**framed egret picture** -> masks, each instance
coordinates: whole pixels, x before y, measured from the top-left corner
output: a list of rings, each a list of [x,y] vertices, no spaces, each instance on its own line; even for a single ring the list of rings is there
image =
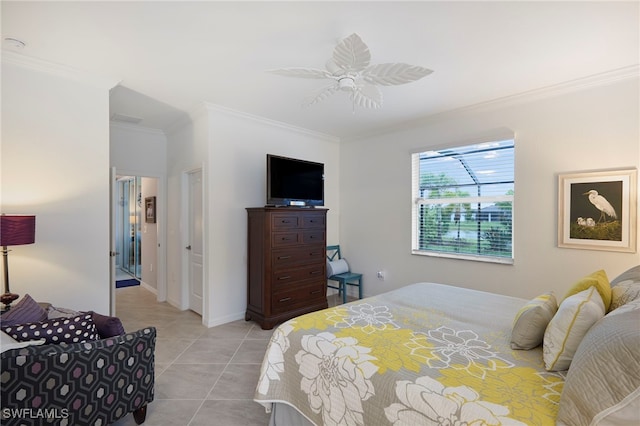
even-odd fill
[[[628,252],[636,253],[637,221],[637,169],[620,169],[586,172],[558,174],[558,246],[566,248]]]

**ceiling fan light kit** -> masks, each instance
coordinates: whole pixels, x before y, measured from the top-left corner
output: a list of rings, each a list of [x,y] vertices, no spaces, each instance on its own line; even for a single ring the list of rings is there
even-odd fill
[[[303,106],[308,106],[318,103],[334,93],[340,91],[349,92],[354,111],[356,106],[367,108],[378,109],[382,107],[383,101],[382,93],[377,85],[385,86],[406,84],[422,78],[434,72],[424,67],[400,63],[386,63],[374,65],[370,65],[371,55],[368,47],[355,32],[343,40],[335,47],[332,58],[327,61],[326,69],[302,68],[288,68],[269,70],[268,72],[284,76],[292,77],[318,79],[328,79],[333,80],[331,84],[316,91],[303,100]]]

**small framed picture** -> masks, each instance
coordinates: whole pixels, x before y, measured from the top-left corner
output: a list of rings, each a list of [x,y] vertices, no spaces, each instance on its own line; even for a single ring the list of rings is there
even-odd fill
[[[148,223],[156,223],[156,199],[155,195],[150,197],[146,197],[145,200],[145,222]]]
[[[558,246],[566,248],[628,252],[636,253],[637,217],[637,169],[622,169],[558,174]]]

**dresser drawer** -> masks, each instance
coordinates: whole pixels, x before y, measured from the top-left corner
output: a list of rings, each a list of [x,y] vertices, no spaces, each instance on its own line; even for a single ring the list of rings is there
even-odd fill
[[[271,217],[273,231],[282,231],[291,229],[295,229],[301,226],[300,216],[294,213],[274,213]]]
[[[326,282],[322,281],[314,284],[293,290],[284,292],[273,293],[271,303],[272,312],[275,313],[283,312],[307,305],[311,301],[321,299],[326,297]]]
[[[291,248],[286,248],[277,250],[273,250],[271,258],[271,265],[274,270],[299,266],[311,263],[314,263],[322,265],[326,265],[326,250],[324,245],[306,246]]]
[[[291,232],[277,232],[272,233],[271,244],[273,248],[283,247],[295,245],[302,243],[303,236],[301,232],[293,231]]]
[[[320,228],[324,229],[325,227],[326,218],[325,214],[307,214],[302,217],[302,228]]]
[[[277,271],[272,274],[272,288],[277,291],[292,289],[303,286],[311,281],[323,281],[326,275],[325,264],[316,264],[300,268]]]
[[[302,242],[305,244],[311,244],[315,243],[324,244],[325,238],[325,234],[324,230],[317,230],[302,231]]]

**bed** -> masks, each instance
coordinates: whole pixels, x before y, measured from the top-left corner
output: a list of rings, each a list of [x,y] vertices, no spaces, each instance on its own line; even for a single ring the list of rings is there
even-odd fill
[[[284,323],[275,330],[264,358],[254,400],[271,412],[271,425],[420,425],[439,424],[552,425],[556,423],[561,395],[568,371],[547,371],[541,346],[528,350],[514,350],[511,346],[513,319],[528,301],[522,299],[434,283],[418,283],[386,293],[298,317]],[[640,379],[640,366],[635,379],[629,386],[636,386]]]

